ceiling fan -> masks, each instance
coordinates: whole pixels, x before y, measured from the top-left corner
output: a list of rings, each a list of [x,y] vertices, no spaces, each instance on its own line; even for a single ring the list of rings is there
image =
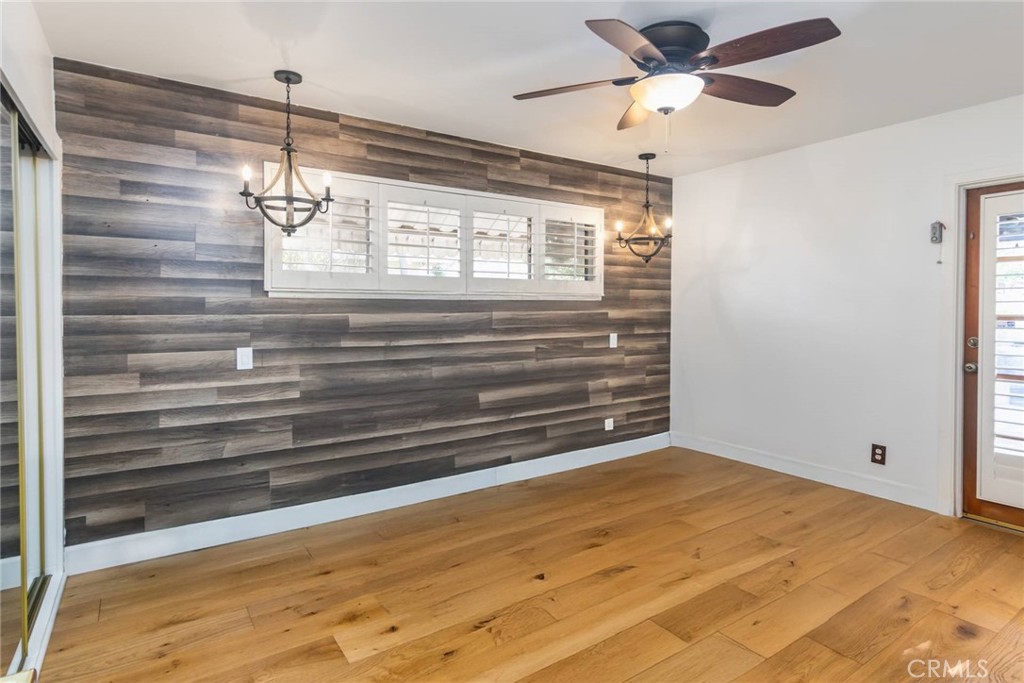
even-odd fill
[[[702,92],[718,98],[759,106],[779,106],[796,94],[792,89],[762,81],[738,76],[708,72],[721,68],[746,63],[805,48],[838,37],[841,32],[829,18],[819,18],[792,23],[761,31],[708,48],[710,38],[700,26],[686,21],[667,21],[656,23],[639,30],[618,19],[589,20],[584,23],[598,36],[627,55],[641,71],[643,75],[596,81],[523,93],[514,96],[518,101],[609,85],[630,86],[630,93],[634,100],[617,124],[620,130],[643,123],[652,111],[668,114],[693,102]]]

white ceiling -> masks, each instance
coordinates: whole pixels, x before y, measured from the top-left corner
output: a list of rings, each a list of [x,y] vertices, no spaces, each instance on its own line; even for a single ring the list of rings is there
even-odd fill
[[[450,2],[378,3],[208,2],[57,3],[35,2],[54,55],[279,100],[284,94],[271,72],[286,67],[302,72],[306,81],[293,92],[295,103],[547,153],[639,170],[638,152],[659,152],[651,170],[660,175],[679,175],[830,138],[1024,93],[1024,2],[618,2]],[[754,107],[703,96],[692,107],[672,115],[667,156],[664,118],[654,114],[645,125],[619,133],[614,126],[630,101],[625,88],[608,87],[528,101],[513,101],[513,93],[638,73],[629,60],[591,33],[582,23],[589,18],[619,18],[637,27],[668,19],[685,19],[703,25],[714,44],[780,24],[821,16],[831,17],[844,35],[823,45],[722,71],[774,82],[795,89],[799,95],[777,109]]]

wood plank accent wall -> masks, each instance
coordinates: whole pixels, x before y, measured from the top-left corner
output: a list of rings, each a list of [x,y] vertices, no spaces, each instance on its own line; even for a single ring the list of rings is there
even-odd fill
[[[601,207],[606,210],[606,297],[601,301],[425,301],[268,298],[263,287],[263,220],[238,197],[240,166],[275,159],[284,127],[281,103],[63,60],[56,60],[57,125],[64,144],[64,209],[66,521],[70,544],[333,498],[668,431],[670,251],[646,265],[613,243],[614,220],[637,221],[644,194],[641,174],[312,109],[298,108],[293,127],[304,164],[336,171]],[[660,216],[670,212],[671,181],[656,177],[651,190]],[[255,348],[255,370],[234,370],[235,347]],[[619,333],[619,348],[608,349],[609,332]],[[615,418],[615,431],[604,431],[604,418]]]

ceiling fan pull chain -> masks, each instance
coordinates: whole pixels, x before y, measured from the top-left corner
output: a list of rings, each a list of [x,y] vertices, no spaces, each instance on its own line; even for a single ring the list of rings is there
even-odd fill
[[[665,147],[664,151],[667,155],[669,152],[669,145],[671,126],[670,115],[665,115]]]

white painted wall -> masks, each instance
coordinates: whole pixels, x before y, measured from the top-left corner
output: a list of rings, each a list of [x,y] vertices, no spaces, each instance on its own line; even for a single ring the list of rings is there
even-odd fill
[[[674,216],[671,389],[673,445],[686,446],[950,514],[955,508],[959,369],[958,324],[961,213],[959,184],[1024,174],[1024,97],[1016,97],[799,148],[674,179]],[[868,461],[871,442],[888,445],[888,463],[884,468]],[[929,243],[929,224],[939,219],[948,226],[942,247]]]
[[[12,94],[19,109],[27,118],[52,158],[60,158],[60,141],[56,133],[53,79],[53,56],[39,20],[34,2],[13,1],[0,3],[0,76],[4,85]]]

